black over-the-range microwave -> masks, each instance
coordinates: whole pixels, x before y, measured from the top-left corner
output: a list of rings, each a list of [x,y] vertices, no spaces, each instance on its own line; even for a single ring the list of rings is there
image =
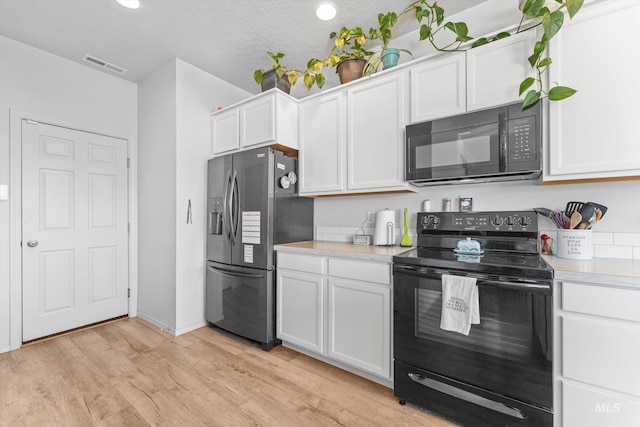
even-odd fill
[[[407,181],[417,186],[479,182],[536,179],[540,176],[542,169],[542,102],[541,101],[523,110],[522,103],[517,103],[481,111],[473,112],[406,126],[406,157],[405,172]]]

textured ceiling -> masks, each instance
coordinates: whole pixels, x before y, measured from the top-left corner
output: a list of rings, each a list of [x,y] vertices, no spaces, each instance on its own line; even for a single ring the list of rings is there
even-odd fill
[[[118,5],[115,0],[0,0],[0,34],[13,39],[83,64],[82,58],[87,54],[129,70],[122,78],[137,83],[147,75],[176,57],[251,93],[259,93],[259,88],[252,79],[255,68],[269,68],[271,61],[264,51],[281,52],[286,54],[285,63],[291,68],[305,68],[308,59],[314,57],[323,58],[333,44],[328,35],[344,26],[360,26],[366,29],[376,24],[378,12],[401,11],[411,0],[332,0],[338,7],[338,16],[331,22],[320,21],[314,15],[315,5],[322,0],[141,0],[141,9],[130,10]],[[480,3],[480,0],[441,0],[437,2],[449,15]],[[397,36],[416,30],[418,26],[415,19],[405,19],[396,26]],[[337,84],[337,79],[328,73],[327,87]]]

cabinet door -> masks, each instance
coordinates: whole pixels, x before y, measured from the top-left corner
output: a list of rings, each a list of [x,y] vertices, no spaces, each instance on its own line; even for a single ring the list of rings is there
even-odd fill
[[[212,154],[218,154],[239,148],[239,112],[237,108],[232,108],[232,109],[219,111],[211,117],[212,131]]]
[[[410,73],[411,79],[411,123],[415,123],[458,114],[466,111],[466,67],[465,54],[461,52],[447,55],[439,59],[435,59],[411,69]]]
[[[323,353],[324,315],[324,279],[320,276],[278,269],[277,274],[277,301],[276,308],[277,316],[276,323],[278,339],[318,353]]]
[[[404,135],[405,83],[404,72],[387,77],[373,78],[371,82],[348,89],[347,97],[348,107],[348,136],[347,140],[348,154],[348,190],[371,189],[382,189],[386,187],[403,185],[403,155]]]
[[[566,378],[576,380],[640,397],[640,365],[638,361],[640,357],[640,325],[623,325],[612,322],[596,320],[588,320],[566,316],[561,319],[562,353],[562,363],[561,374]]]
[[[239,107],[240,115],[240,147],[246,147],[258,144],[271,142],[275,140],[275,95],[271,94],[272,95],[260,97]]]
[[[342,91],[329,96],[314,98],[309,101],[303,101],[300,106],[300,137],[299,168],[300,178],[299,182],[301,195],[320,194],[327,192],[337,192],[344,189],[344,178],[346,166],[345,158],[346,154],[346,131],[343,105],[344,99]]]
[[[564,382],[562,386],[562,426],[569,427],[575,426],[586,427],[601,427],[605,426],[626,427],[637,427],[640,423],[640,401],[629,399],[605,390],[599,390],[581,385]]]
[[[640,104],[635,96],[640,58],[637,52],[640,41],[640,33],[626,30],[635,26],[640,19],[640,5],[636,2],[605,2],[581,12],[560,31],[550,42],[550,56],[558,60],[550,66],[549,82],[557,82],[574,88],[579,91],[571,97],[562,101],[549,103],[549,138],[547,146],[548,160],[544,181],[617,177],[640,175],[640,128],[636,125],[640,114]],[[591,52],[597,52],[597,59],[583,53],[586,45]]]
[[[328,338],[327,355],[335,359],[385,378],[391,379],[390,316],[390,287],[333,278],[329,278],[328,287]]]
[[[535,31],[527,31],[522,33],[493,42],[467,51],[467,110],[470,111],[492,107],[517,101],[519,97],[519,84],[526,78],[533,75],[533,71],[527,59],[532,54],[535,41]]]

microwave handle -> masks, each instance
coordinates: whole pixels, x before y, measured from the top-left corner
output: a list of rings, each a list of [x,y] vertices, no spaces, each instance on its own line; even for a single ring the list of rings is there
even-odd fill
[[[508,166],[508,128],[507,117],[506,113],[501,113],[498,117],[499,148],[499,172],[507,172]]]

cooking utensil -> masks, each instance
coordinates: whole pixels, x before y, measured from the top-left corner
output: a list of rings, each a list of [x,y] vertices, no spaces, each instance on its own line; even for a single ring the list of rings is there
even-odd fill
[[[588,202],[595,206],[595,208],[601,212],[600,218],[598,218],[598,220],[602,217],[603,217],[605,213],[606,213],[608,208],[606,206],[593,202]]]
[[[405,206],[404,211],[404,233],[401,240],[400,245],[403,247],[408,247],[412,245],[412,242],[408,234],[408,210]]]
[[[576,212],[585,204],[582,202],[572,201],[567,203],[566,207],[564,212],[567,217],[571,218],[571,217],[575,211]]]
[[[576,213],[580,215],[580,219],[578,223],[573,227],[573,214],[572,217],[572,227],[570,228],[586,229],[594,223],[596,222],[596,208],[593,203],[588,202],[583,204],[583,205]]]
[[[545,208],[534,208],[533,210],[537,213],[552,220],[557,228],[565,229],[566,218],[564,216],[563,212],[552,210]]]
[[[581,212],[574,212],[571,216],[570,220],[570,224],[569,228],[571,229],[575,229],[582,221],[582,215],[579,213]]]

